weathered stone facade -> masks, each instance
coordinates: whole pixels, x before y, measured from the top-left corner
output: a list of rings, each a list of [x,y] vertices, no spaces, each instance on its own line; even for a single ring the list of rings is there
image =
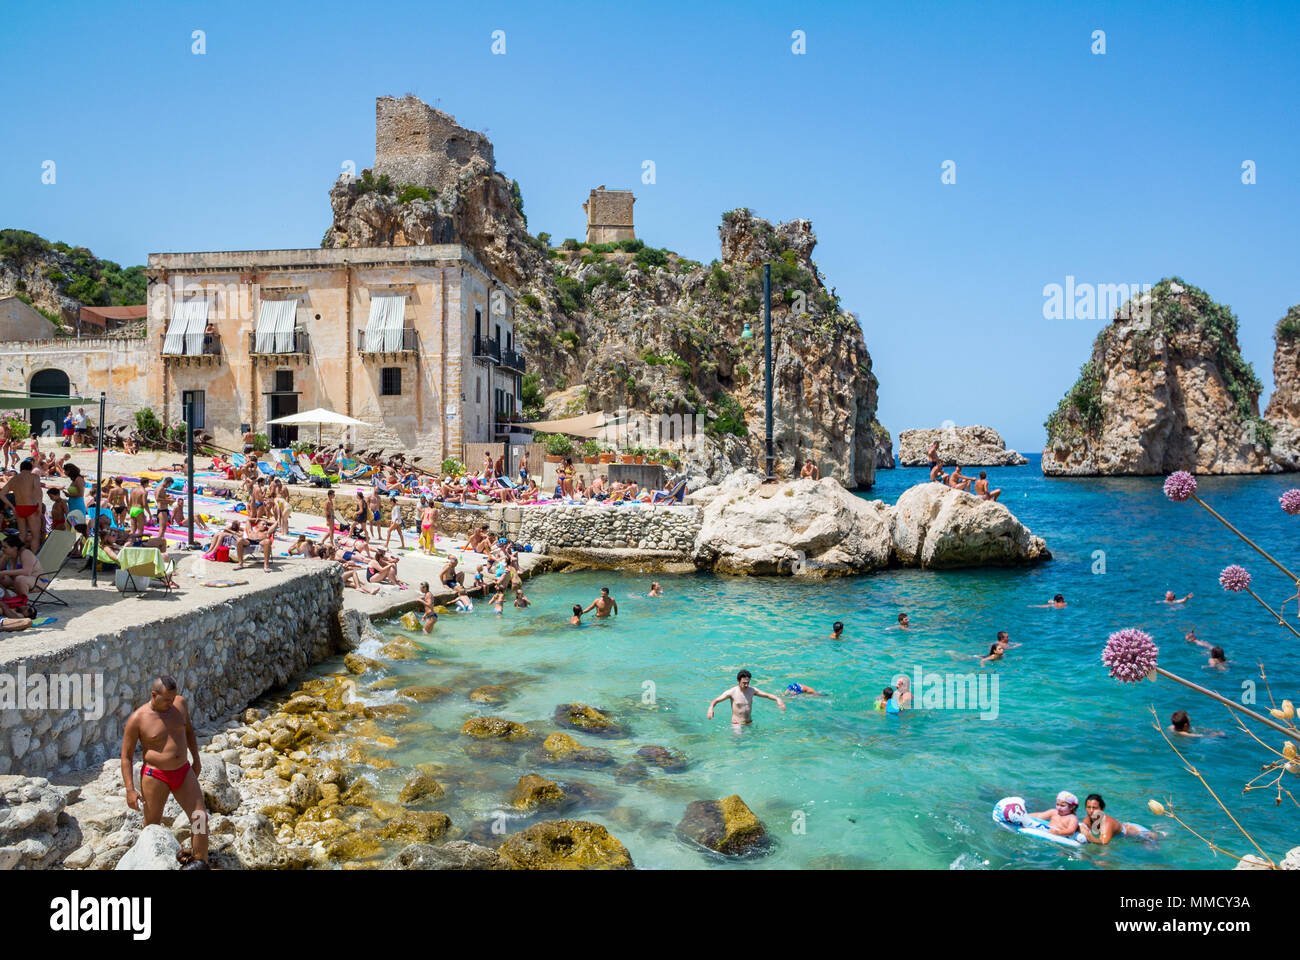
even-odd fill
[[[588,243],[603,243],[635,239],[633,208],[635,198],[630,190],[608,190],[603,185],[590,191],[589,198],[583,207],[587,215],[586,239]]]
[[[513,292],[495,280],[470,251],[456,243],[415,247],[150,254],[147,272],[152,280],[146,341],[157,356],[150,368],[149,393],[161,403],[161,415],[172,421],[182,418],[184,391],[204,391],[204,427],[221,445],[238,446],[244,423],[266,434],[276,407],[275,395],[297,398],[287,413],[322,407],[368,422],[354,433],[359,447],[418,455],[436,463],[449,456],[460,457],[465,441],[491,441],[496,409],[518,410],[520,372],[476,352],[475,335],[514,351]],[[208,317],[217,333],[210,353],[193,356],[162,355],[169,322],[177,303],[197,298],[208,300]],[[405,297],[402,350],[380,353],[362,347],[372,297]],[[295,300],[295,340],[291,353],[256,353],[255,331],[263,302]],[[306,427],[298,436],[315,438],[316,430]]]
[[[45,371],[60,371],[66,378],[70,393],[96,398],[101,391],[106,394],[106,421],[133,420],[135,410],[157,403],[149,392],[148,371],[156,359],[156,352],[148,349],[149,341],[138,338],[99,337],[95,338],[72,338],[41,341],[0,341],[0,388],[19,391],[33,389],[33,377]],[[35,410],[37,432],[56,437],[62,429],[61,414],[56,410]],[[93,421],[98,419],[98,407],[83,405]]]
[[[445,192],[477,160],[486,163],[488,171],[494,168],[493,146],[486,136],[459,126],[452,116],[427,105],[413,95],[400,98],[380,97],[376,99],[376,152],[373,170],[376,177],[387,173],[393,183],[411,184]]]
[[[517,527],[510,507],[504,508],[507,527],[516,540],[545,546],[548,553],[558,550],[625,550],[657,551],[678,555],[682,562],[689,561],[700,526],[701,514],[699,508],[687,505],[669,506],[627,506],[585,505],[566,506],[517,507]]]
[[[50,635],[13,638],[0,648],[0,674],[12,677],[100,675],[103,715],[89,718],[85,709],[0,709],[0,774],[48,775],[98,764],[120,751],[124,724],[133,709],[147,702],[151,680],[160,673],[174,676],[190,704],[195,725],[206,725],[230,715],[264,692],[287,683],[310,665],[334,653],[343,643],[339,621],[342,587],[338,565],[285,560],[293,575],[279,574],[252,587],[211,590],[197,604],[129,626],[108,627],[98,636],[31,648]]]

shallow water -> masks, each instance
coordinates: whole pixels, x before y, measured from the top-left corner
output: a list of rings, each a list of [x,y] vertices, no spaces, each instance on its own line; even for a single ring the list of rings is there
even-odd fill
[[[1188,709],[1195,728],[1228,730],[1227,738],[1179,740],[1183,750],[1270,854],[1279,857],[1295,843],[1289,799],[1279,809],[1265,790],[1242,797],[1241,786],[1259,771],[1265,751],[1237,730],[1226,709],[1166,681],[1125,687],[1109,679],[1099,657],[1108,632],[1130,624],[1151,631],[1161,648],[1161,666],[1236,698],[1264,660],[1277,696],[1299,700],[1300,640],[1268,621],[1252,598],[1222,592],[1216,576],[1228,562],[1246,565],[1264,599],[1278,602],[1289,594],[1285,579],[1194,503],[1174,504],[1162,497],[1160,478],[1048,481],[1031,465],[990,471],[1007,505],[1049,545],[1055,559],[1033,569],[950,572],[897,571],[823,583],[660,575],[667,596],[649,600],[650,575],[593,573],[547,575],[530,582],[530,609],[444,616],[429,638],[386,623],[384,633],[420,639],[430,659],[393,664],[409,682],[449,686],[452,696],[414,709],[433,728],[404,733],[401,720],[379,722],[401,742],[390,755],[401,767],[375,774],[380,796],[395,796],[411,765],[427,760],[448,765],[451,790],[436,806],[474,836],[491,837],[493,822],[515,831],[530,821],[509,813],[508,799],[518,776],[531,772],[590,788],[587,804],[564,813],[604,823],[626,845],[639,868],[731,866],[675,838],[673,829],[689,800],[739,794],[765,822],[775,842],[770,853],[745,868],[856,867],[931,868],[1225,868],[1232,865],[1166,818],[1154,824],[1145,800],[1170,798],[1187,822],[1240,854],[1251,849],[1152,727],[1151,704],[1164,724],[1174,709]],[[641,744],[681,749],[692,761],[684,773],[651,772],[633,783],[619,783],[612,768],[584,770],[540,767],[523,748],[500,763],[467,759],[459,728],[469,716],[495,714],[550,733],[555,706],[574,700],[605,708],[631,732],[627,739],[607,740],[570,731],[582,744],[610,749],[622,765]],[[1169,831],[1155,844],[1124,840],[1079,852],[1013,834],[992,823],[990,809],[1004,795],[1021,794],[1034,810],[1047,809],[1059,789],[1104,794],[1109,814]],[[1298,518],[1283,515],[1276,500],[1297,478],[1202,478],[1201,495],[1293,568]],[[884,684],[918,668],[953,673],[979,672],[998,679],[996,719],[971,710],[916,710],[894,719],[871,709]],[[707,721],[707,702],[728,687],[741,666],[752,671],[757,688],[774,693],[799,680],[831,695],[791,698],[784,713],[771,701],[755,700],[753,725],[734,734],[725,701]],[[569,607],[595,598],[601,585],[609,585],[621,612],[612,622],[568,627]],[[917,469],[882,471],[871,495],[889,501],[926,474]],[[1226,672],[1203,669],[1205,651],[1182,640],[1193,626],[1201,638],[1224,646],[1232,664]],[[515,680],[508,703],[486,708],[466,700],[471,687]],[[1001,628],[1022,646],[980,672],[977,661]],[[1196,596],[1183,607],[1158,603],[1166,588]],[[1064,610],[1030,608],[1058,591],[1070,601]],[[843,643],[826,638],[836,618],[847,624]],[[911,614],[911,632],[893,626],[900,610]]]

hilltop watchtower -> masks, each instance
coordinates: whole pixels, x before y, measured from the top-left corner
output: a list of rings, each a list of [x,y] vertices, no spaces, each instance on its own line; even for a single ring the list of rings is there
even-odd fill
[[[604,184],[590,191],[589,200],[582,205],[587,215],[587,232],[586,239],[588,243],[602,243],[635,239],[633,212],[634,196],[630,190],[607,190]]]
[[[412,184],[445,192],[477,158],[486,163],[489,170],[494,169],[493,145],[483,134],[460,127],[452,116],[427,105],[416,97],[409,95],[401,98],[379,97],[376,101],[376,149],[374,175],[388,174],[393,182]]]

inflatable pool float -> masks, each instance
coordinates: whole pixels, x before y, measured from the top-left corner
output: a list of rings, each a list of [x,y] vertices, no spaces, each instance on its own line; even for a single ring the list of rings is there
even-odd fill
[[[1065,836],[1052,833],[1048,822],[1032,816],[1028,813],[1025,801],[1020,797],[1008,797],[996,802],[992,812],[994,822],[1005,828],[1021,834],[1075,848],[1087,846],[1088,842],[1076,834]],[[1124,823],[1127,832],[1118,836],[1132,836],[1136,834],[1127,831],[1133,830],[1140,831],[1135,835],[1142,839],[1153,839],[1154,835],[1149,829],[1137,824]]]

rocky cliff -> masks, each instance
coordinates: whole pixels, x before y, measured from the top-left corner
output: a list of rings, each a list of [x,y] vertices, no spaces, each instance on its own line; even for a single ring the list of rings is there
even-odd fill
[[[73,326],[79,316],[81,307],[140,304],[145,302],[146,282],[141,266],[122,268],[117,263],[97,258],[87,248],[49,241],[30,231],[14,229],[0,230],[0,295],[14,294],[22,297],[58,326]]]
[[[1272,456],[1279,465],[1288,470],[1300,470],[1300,304],[1292,307],[1279,322],[1275,332],[1275,351],[1273,367],[1274,389],[1265,413],[1265,418],[1273,429]]]
[[[1273,430],[1259,415],[1260,380],[1238,350],[1237,319],[1228,307],[1214,302],[1204,291],[1172,277],[1123,305],[1095,340],[1093,350],[1078,379],[1046,423],[1048,438],[1041,465],[1047,475],[1124,475],[1163,474],[1178,470],[1217,474],[1269,472],[1280,469],[1268,453]]]
[[[719,231],[721,257],[707,266],[634,241],[590,247],[571,240],[554,249],[546,235],[529,235],[519,188],[479,156],[466,161],[456,182],[441,192],[364,173],[359,179],[340,178],[331,191],[333,222],[321,244],[334,247],[462,242],[519,295],[515,326],[531,372],[523,392],[538,417],[545,397],[566,390],[566,415],[625,408],[651,416],[704,414],[707,434],[692,457],[693,467],[713,478],[739,465],[758,466],[763,450],[763,331],[761,319],[762,263],[772,262],[774,441],[778,475],[794,476],[808,459],[852,487],[872,484],[876,467],[876,380],[858,320],[844,309],[811,258],[817,239],[806,219],[774,225],[741,208],[724,214]],[[748,320],[753,337],[741,336]]]
[[[1013,466],[1026,464],[1029,460],[1014,450],[1008,450],[1002,437],[993,428],[978,425],[974,426],[905,430],[899,436],[899,463],[903,467],[929,466],[928,451],[933,442],[939,442],[938,456],[946,465],[975,466]]]

